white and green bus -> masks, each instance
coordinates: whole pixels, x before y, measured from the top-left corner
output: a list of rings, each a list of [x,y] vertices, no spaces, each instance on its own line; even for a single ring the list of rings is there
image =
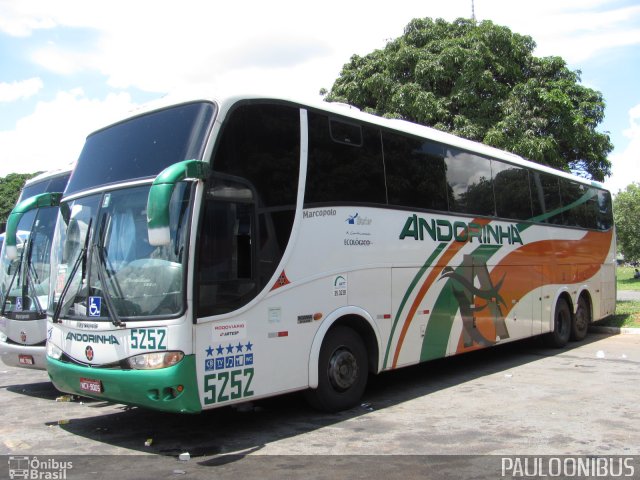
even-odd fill
[[[48,316],[47,368],[54,385],[62,391],[165,411],[192,412],[302,390],[321,410],[336,411],[356,405],[365,390],[367,375],[545,333],[555,347],[585,336],[590,322],[615,312],[614,238],[610,194],[596,183],[526,161],[517,156],[415,124],[372,116],[344,106],[256,96],[182,100],[142,112],[89,135],[63,198],[52,253],[52,278]]]
[[[58,211],[58,205],[70,175],[70,168],[43,173],[27,181],[22,190],[17,203],[8,218],[5,240],[0,253],[0,357],[6,365],[38,369],[46,369],[46,311],[48,304],[50,265],[50,252]]]

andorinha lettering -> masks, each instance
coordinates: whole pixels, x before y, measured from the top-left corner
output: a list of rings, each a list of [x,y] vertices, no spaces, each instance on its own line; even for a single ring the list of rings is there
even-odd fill
[[[71,340],[79,342],[88,343],[106,344],[115,345],[119,345],[118,339],[113,335],[109,335],[80,333],[68,332],[65,340]]]
[[[407,219],[398,239],[412,238],[421,241],[425,240],[425,234],[433,240],[446,242],[453,240],[460,242],[471,242],[475,239],[482,244],[523,244],[518,228],[513,224],[507,226],[499,225],[481,225],[473,222],[467,223],[460,221],[451,222],[444,219],[434,219],[428,220],[414,214]]]

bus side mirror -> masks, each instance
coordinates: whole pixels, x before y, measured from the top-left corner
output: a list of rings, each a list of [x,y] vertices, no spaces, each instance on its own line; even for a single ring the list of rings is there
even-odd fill
[[[17,233],[20,220],[25,213],[38,208],[53,206],[59,206],[62,197],[62,193],[56,192],[50,192],[37,195],[24,200],[15,206],[8,217],[5,238],[6,247],[5,250],[7,258],[13,261],[17,256]]]
[[[209,165],[203,161],[197,160],[186,160],[172,165],[163,170],[155,179],[151,187],[148,198],[147,207],[147,221],[148,237],[150,245],[155,246],[161,246],[170,244],[170,231],[169,227],[170,223],[169,212],[170,200],[176,183],[189,178],[202,180],[206,179],[209,174]]]

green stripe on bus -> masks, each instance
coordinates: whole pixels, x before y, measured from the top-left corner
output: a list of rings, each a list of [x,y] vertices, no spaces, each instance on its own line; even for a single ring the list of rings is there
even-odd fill
[[[420,362],[444,357],[446,354],[454,318],[457,311],[458,307],[452,292],[452,279],[447,279],[445,285],[441,291],[434,305],[424,336],[420,357]],[[500,245],[482,245],[475,250],[472,255],[479,257],[486,261],[494,255],[502,246]],[[462,267],[460,265],[455,271],[459,274]]]
[[[388,340],[383,365],[383,369],[387,367],[390,350],[396,328],[400,319],[400,316],[411,294],[422,277],[435,260],[441,253],[447,245],[447,243],[441,243],[432,253],[421,268],[419,270],[413,279],[405,293],[400,305],[397,311]]]
[[[534,217],[526,222],[543,222],[548,219],[559,214],[572,209],[580,205],[585,203],[597,195],[593,190],[589,190],[578,199],[570,204],[556,209],[551,211]],[[527,229],[533,225],[530,223],[522,223],[517,225],[518,231],[522,232]]]

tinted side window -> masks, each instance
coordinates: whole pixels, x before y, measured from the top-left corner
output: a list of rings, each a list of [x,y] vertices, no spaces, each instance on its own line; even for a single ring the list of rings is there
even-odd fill
[[[382,136],[389,204],[400,206],[424,209],[447,210],[446,186],[444,154],[444,148],[440,145],[427,141],[391,133],[383,132]]]
[[[295,205],[296,201],[299,166],[299,110],[288,106],[263,104],[245,104],[231,111],[223,129],[220,142],[216,149],[213,167],[216,172],[237,176],[249,181],[258,195],[257,202],[263,206]]]
[[[598,217],[598,191],[591,187],[564,179],[560,179],[561,193],[564,208],[567,209],[563,213],[566,225],[594,229],[598,228],[597,215]]]
[[[562,205],[561,201],[558,178],[554,176],[538,172],[532,172],[531,179],[531,186],[533,205],[533,214],[535,217],[544,216],[542,220],[555,224],[563,224],[564,220],[561,210]]]
[[[584,192],[582,185],[560,177],[559,181],[561,198],[564,211],[563,214],[564,225],[573,226],[583,226],[584,203],[587,201],[586,197],[583,198]]]
[[[597,224],[597,228],[601,230],[607,230],[611,228],[613,224],[612,202],[610,193],[607,191],[597,190],[597,216],[596,220]]]
[[[386,193],[380,134],[379,129],[363,125],[359,126],[349,123],[340,126],[340,120],[317,113],[309,112],[308,118],[309,132],[309,143],[308,166],[305,196],[305,203],[367,203],[386,204]]]
[[[496,212],[499,217],[527,220],[532,217],[531,199],[529,187],[528,171],[523,168],[492,160],[492,170],[496,203]]]
[[[491,176],[491,163],[489,159],[455,149],[449,148],[445,159],[447,171],[446,176],[448,187],[449,210],[453,212],[490,216],[495,214],[493,191]]]
[[[598,191],[593,188],[581,185],[584,200],[582,202],[578,207],[577,212],[579,225],[585,228],[596,229],[598,228],[597,215],[598,217]]]
[[[207,185],[199,244],[198,273],[198,315],[203,316],[226,313],[245,305],[267,286],[280,261],[288,243],[294,221],[299,171],[300,141],[300,110],[287,105],[258,104],[242,104],[230,112],[224,124],[212,163],[213,173]]]

